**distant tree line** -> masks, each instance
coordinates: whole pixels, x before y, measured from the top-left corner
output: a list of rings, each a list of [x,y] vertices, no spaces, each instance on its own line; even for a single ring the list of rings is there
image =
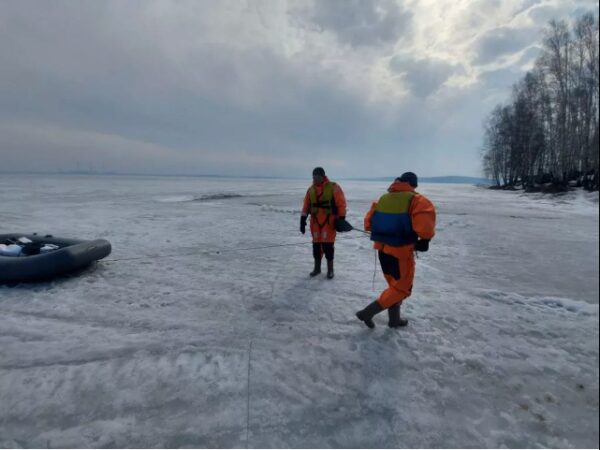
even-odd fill
[[[554,192],[565,190],[571,185],[581,186],[591,191],[598,190],[599,162],[599,19],[591,12],[577,19],[571,30],[566,21],[551,21],[545,32],[542,49],[533,69],[514,85],[510,103],[496,106],[485,122],[484,139],[482,154],[485,174],[496,183],[498,188],[512,188],[519,186],[529,191],[545,190]]]

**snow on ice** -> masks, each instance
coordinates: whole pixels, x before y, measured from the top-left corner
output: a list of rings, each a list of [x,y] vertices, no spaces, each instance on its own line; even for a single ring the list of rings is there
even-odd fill
[[[299,208],[309,180],[267,180],[169,177],[48,176],[2,175],[0,179],[0,232],[37,232],[77,238],[108,238],[114,247],[107,260],[78,276],[43,283],[0,288],[0,447],[598,447],[598,196],[576,193],[555,197],[493,191],[466,185],[424,185],[420,188],[438,207],[438,232],[429,253],[419,256],[413,296],[402,308],[410,323],[405,330],[388,329],[386,313],[376,316],[376,330],[368,330],[353,313],[375,299],[386,283],[378,269],[373,283],[375,256],[368,238],[356,232],[341,235],[336,245],[336,279],[308,279],[312,264],[309,238],[298,233]],[[387,187],[387,183],[340,180],[349,204],[348,220],[360,228],[367,208]],[[276,244],[299,244],[259,249]]]

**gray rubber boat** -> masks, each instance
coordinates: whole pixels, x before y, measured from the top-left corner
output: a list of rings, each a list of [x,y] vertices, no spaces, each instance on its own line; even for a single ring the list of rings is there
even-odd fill
[[[0,243],[8,244],[17,243],[19,238],[26,237],[31,243],[25,244],[23,248],[25,255],[19,256],[6,256],[0,255],[0,284],[11,284],[25,282],[46,280],[82,269],[110,254],[112,245],[106,240],[100,239],[88,241],[55,237],[51,235],[27,234],[11,233],[13,234],[0,234]],[[40,248],[48,243],[59,248],[40,254]]]

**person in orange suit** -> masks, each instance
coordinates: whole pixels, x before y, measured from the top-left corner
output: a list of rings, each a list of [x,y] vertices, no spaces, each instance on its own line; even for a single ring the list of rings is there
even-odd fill
[[[334,244],[336,236],[335,219],[345,220],[346,212],[346,202],[344,194],[339,184],[330,181],[322,167],[317,167],[312,171],[313,181],[305,196],[300,221],[300,233],[305,234],[308,216],[310,213],[310,230],[313,242],[314,269],[309,276],[314,277],[321,273],[321,261],[324,254],[327,261],[327,278],[331,280],[334,276]]]
[[[407,172],[395,180],[388,190],[378,201],[373,203],[364,220],[365,230],[370,231],[374,246],[378,252],[380,264],[388,286],[377,299],[355,315],[370,328],[374,328],[373,316],[387,308],[389,318],[388,326],[394,328],[406,326],[409,322],[400,316],[400,307],[403,301],[411,295],[415,271],[415,251],[427,252],[429,248],[429,242],[435,235],[436,212],[431,201],[415,191],[418,185],[418,178],[413,172]]]

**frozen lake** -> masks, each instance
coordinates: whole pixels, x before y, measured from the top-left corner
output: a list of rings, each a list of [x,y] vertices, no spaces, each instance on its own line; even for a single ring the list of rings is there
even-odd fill
[[[308,278],[313,263],[309,237],[298,233],[299,211],[309,180],[267,180],[218,178],[0,175],[0,233],[35,232],[80,238],[107,238],[113,245],[113,254],[80,276],[47,283],[0,288],[0,447],[598,447],[598,371],[598,196],[578,193],[557,197],[538,197],[461,185],[424,185],[419,188],[438,208],[438,232],[429,252],[418,259],[414,293],[402,309],[411,324],[404,330],[388,330],[386,313],[375,317],[377,328],[369,331],[353,314],[377,297],[386,284],[378,267],[373,285],[374,255],[369,239],[356,232],[340,235],[336,245],[336,278]],[[387,182],[340,181],[349,205],[348,220],[359,228],[371,202],[386,190]]]

